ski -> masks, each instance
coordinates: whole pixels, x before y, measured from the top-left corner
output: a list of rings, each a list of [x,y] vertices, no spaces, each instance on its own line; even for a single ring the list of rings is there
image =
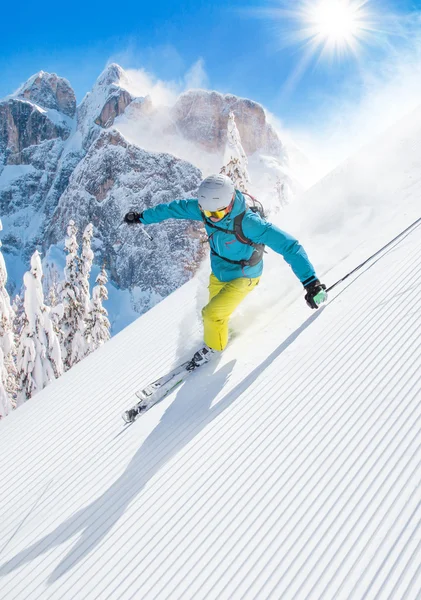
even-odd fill
[[[139,398],[139,402],[123,413],[121,418],[128,424],[134,422],[138,415],[144,413],[157,403],[161,401],[173,391],[177,387],[182,383],[191,372],[186,369],[191,361],[187,361],[177,367],[172,371],[153,382],[144,388],[134,394]]]

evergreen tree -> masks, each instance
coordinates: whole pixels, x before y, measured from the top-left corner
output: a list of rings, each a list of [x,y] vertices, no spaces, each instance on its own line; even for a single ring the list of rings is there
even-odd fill
[[[0,376],[0,419],[8,415],[13,408],[12,401],[11,403],[10,397],[3,382],[3,378]],[[5,370],[4,359],[4,355],[2,350],[0,347],[0,373],[3,373]]]
[[[21,332],[23,328],[24,318],[24,307],[23,290],[21,295],[17,294],[13,300],[12,309],[14,313],[14,324],[13,326],[15,343],[16,345],[20,337]]]
[[[44,278],[44,291],[48,298],[51,311],[50,315],[52,320],[54,332],[55,332],[58,338],[61,349],[63,345],[64,336],[60,326],[64,310],[63,304],[59,301],[61,297],[62,287],[58,271],[54,263],[50,264],[47,264],[46,274]]]
[[[227,175],[233,181],[235,188],[243,192],[248,192],[248,187],[250,183],[250,179],[247,168],[248,160],[242,145],[239,132],[235,122],[235,116],[233,112],[230,112],[228,121],[227,134],[227,140],[224,157],[224,165],[221,170],[221,174]]]
[[[79,265],[79,284],[81,291],[81,297],[87,312],[89,311],[90,302],[89,283],[89,279],[94,256],[94,254],[91,248],[91,243],[93,235],[93,224],[88,224],[84,231],[83,237],[81,257]]]
[[[83,235],[81,256],[79,266],[79,285],[81,297],[82,311],[81,317],[83,321],[78,329],[80,331],[84,331],[84,339],[79,341],[79,345],[84,347],[82,351],[84,356],[88,354],[91,351],[89,347],[89,335],[87,329],[87,324],[91,307],[89,283],[90,274],[94,257],[94,254],[91,248],[91,243],[93,235],[93,224],[88,224],[85,229]]]
[[[79,284],[79,270],[80,260],[78,256],[78,244],[76,238],[77,230],[73,221],[71,219],[67,231],[67,237],[65,241],[65,251],[67,252],[65,272],[65,279],[62,291],[63,317],[60,324],[63,336],[62,343],[62,351],[65,370],[69,369],[85,355],[84,332],[83,319],[84,309],[81,299],[81,292]],[[82,331],[78,330],[82,325]]]
[[[110,339],[110,324],[107,311],[102,304],[103,301],[108,299],[108,294],[106,286],[108,279],[104,266],[96,279],[96,285],[93,289],[92,294],[92,298],[87,326],[87,336],[89,347],[89,352],[94,351],[104,343]]]
[[[16,359],[16,349],[14,331],[14,324],[15,314],[12,308],[9,295],[6,289],[7,277],[7,272],[5,262],[2,254],[0,251],[0,344],[1,356],[0,379],[0,394],[3,398],[3,389],[4,391],[4,398],[0,400],[0,416],[5,416],[13,407],[16,399],[17,391],[17,373],[15,361]],[[0,220],[0,232],[2,229],[2,224]]]
[[[21,332],[17,356],[18,379],[19,383],[18,404],[22,403],[44,388],[53,380],[61,375],[63,371],[60,346],[54,330],[49,307],[44,304],[44,296],[42,284],[42,266],[39,252],[35,251],[31,259],[31,270],[25,273],[24,278],[25,293],[24,298],[24,324]]]
[[[44,280],[44,291],[46,295],[48,295],[49,302],[49,306],[53,308],[59,303],[60,293],[61,288],[59,274],[57,269],[54,263],[46,265],[46,272]]]

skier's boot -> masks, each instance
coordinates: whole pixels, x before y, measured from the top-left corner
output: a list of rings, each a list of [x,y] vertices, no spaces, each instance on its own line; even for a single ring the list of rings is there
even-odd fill
[[[210,361],[213,356],[218,352],[214,350],[205,345],[203,348],[196,352],[186,368],[187,371],[192,371],[206,363]]]
[[[141,408],[134,407],[124,412],[122,415],[123,420],[127,423],[131,423],[135,421],[136,417],[142,412]]]

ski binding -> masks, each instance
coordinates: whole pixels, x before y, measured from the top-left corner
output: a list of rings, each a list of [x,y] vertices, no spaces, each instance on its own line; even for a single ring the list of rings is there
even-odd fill
[[[133,423],[138,415],[148,410],[154,405],[162,400],[172,392],[177,387],[181,384],[190,373],[187,368],[191,361],[187,361],[166,375],[153,382],[144,388],[136,392],[136,396],[139,398],[139,402],[129,409],[125,411],[122,415],[123,420],[128,424]]]

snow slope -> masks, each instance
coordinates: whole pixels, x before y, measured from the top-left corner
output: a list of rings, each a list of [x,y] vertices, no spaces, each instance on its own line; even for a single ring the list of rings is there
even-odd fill
[[[333,293],[326,308],[311,314],[301,299],[300,285],[296,284],[297,301],[287,306],[278,301],[239,333],[240,313],[233,341],[220,359],[192,375],[182,387],[125,430],[119,414],[133,402],[135,390],[190,356],[200,341],[199,309],[204,297],[200,277],[190,281],[1,423],[0,428],[1,533],[0,552],[1,597],[6,599],[109,598],[252,599],[421,598],[421,371],[419,290],[421,277],[421,235],[418,227]],[[341,264],[328,283],[344,273]],[[245,305],[243,315],[252,314]]]

